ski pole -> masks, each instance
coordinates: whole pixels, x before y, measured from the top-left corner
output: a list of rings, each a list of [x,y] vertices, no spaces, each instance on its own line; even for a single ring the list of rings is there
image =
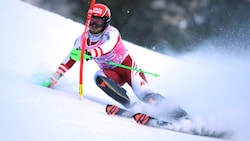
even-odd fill
[[[85,48],[86,42],[86,38],[89,26],[93,11],[94,5],[96,1],[97,0],[91,0],[90,6],[88,12],[87,18],[86,20],[85,27],[84,31],[82,35],[83,37],[81,41],[81,49],[84,50]],[[83,97],[83,68],[84,52],[81,53],[80,62],[79,78],[79,94],[81,101]]]
[[[155,77],[160,77],[160,75],[156,73],[153,73],[145,71],[141,69],[134,68],[129,66],[124,65],[110,61],[102,60],[98,58],[94,57],[89,56],[91,55],[85,54],[84,53],[84,58],[87,59],[91,59],[103,61],[111,65],[119,67],[126,69],[133,70],[133,71],[142,72],[142,73],[151,75]]]

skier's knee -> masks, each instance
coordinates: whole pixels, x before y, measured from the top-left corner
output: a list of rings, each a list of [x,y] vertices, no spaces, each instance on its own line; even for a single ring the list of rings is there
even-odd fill
[[[99,87],[103,84],[101,83],[106,83],[104,81],[108,79],[109,78],[107,78],[103,76],[96,76],[95,78],[95,82],[98,87]]]
[[[101,76],[106,77],[106,76],[103,72],[102,70],[99,70],[95,73],[94,78],[95,83],[97,79],[97,77]]]
[[[97,76],[96,75],[95,80],[96,85],[100,87],[102,84],[102,83],[106,83],[104,84],[109,86],[106,86],[110,89],[115,89],[119,91],[119,92],[126,93],[126,90],[125,89],[121,87],[112,80],[104,76]]]

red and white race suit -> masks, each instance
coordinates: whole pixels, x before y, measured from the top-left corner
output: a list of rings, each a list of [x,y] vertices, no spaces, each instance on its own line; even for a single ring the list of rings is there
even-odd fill
[[[131,86],[132,89],[138,98],[142,99],[145,95],[152,92],[149,87],[146,79],[143,73],[119,67],[114,66],[107,63],[109,61],[120,64],[128,66],[134,68],[138,68],[133,58],[129,55],[127,50],[124,45],[120,33],[116,28],[112,26],[108,26],[100,35],[93,35],[89,33],[86,38],[87,40],[85,48],[90,52],[91,56],[99,59],[94,59],[100,69],[95,73],[95,79],[99,75],[101,75],[109,78],[116,82],[118,85],[122,86],[126,83]],[[57,69],[63,74],[68,70],[74,65],[75,61],[70,58],[70,55],[68,55]],[[82,35],[76,39],[73,48],[77,49],[81,49],[81,43]]]

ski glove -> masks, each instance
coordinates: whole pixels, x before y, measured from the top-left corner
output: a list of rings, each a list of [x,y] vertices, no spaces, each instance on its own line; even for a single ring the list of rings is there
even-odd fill
[[[92,59],[91,53],[87,50],[85,50],[84,55],[84,59],[85,57],[86,61],[88,61]]]
[[[80,61],[81,55],[81,50],[77,49],[72,49],[70,53],[70,57],[71,59],[76,61]]]
[[[71,59],[76,61],[80,61],[81,57],[81,50],[77,49],[72,49],[70,53],[70,57]],[[84,59],[86,59],[86,61],[93,59],[92,58],[91,54],[86,50],[84,52]]]
[[[44,81],[42,82],[42,86],[50,88],[54,87],[55,83],[56,85],[58,81],[63,75],[59,72],[58,71],[56,72],[51,74],[49,78],[48,78]]]

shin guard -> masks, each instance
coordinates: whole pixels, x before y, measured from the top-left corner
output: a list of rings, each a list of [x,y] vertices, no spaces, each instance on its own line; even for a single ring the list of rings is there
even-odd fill
[[[113,99],[115,100],[124,106],[128,108],[130,105],[130,100],[126,93],[126,90],[121,87],[112,80],[103,76],[97,76],[95,81],[97,86],[102,89],[105,93]]]

